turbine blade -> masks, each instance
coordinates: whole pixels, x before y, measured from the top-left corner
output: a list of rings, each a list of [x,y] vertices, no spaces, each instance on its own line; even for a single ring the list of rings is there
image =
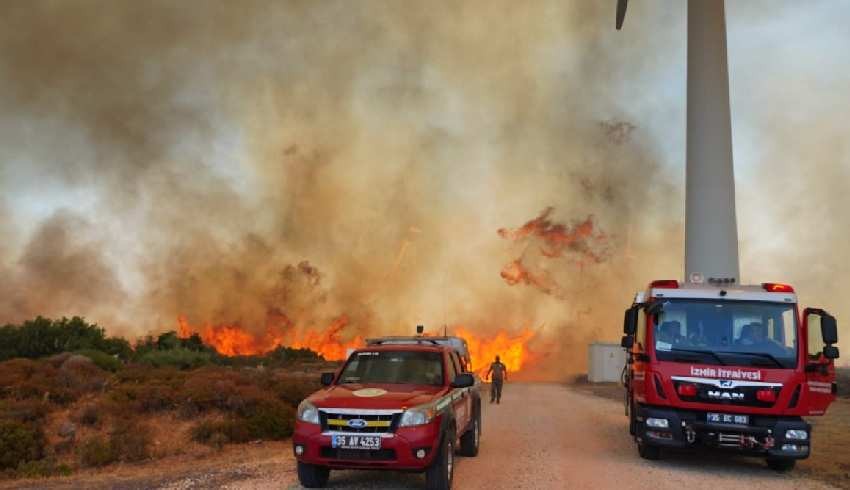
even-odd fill
[[[619,30],[622,28],[627,8],[628,0],[618,0],[617,4],[616,17],[616,29]]]

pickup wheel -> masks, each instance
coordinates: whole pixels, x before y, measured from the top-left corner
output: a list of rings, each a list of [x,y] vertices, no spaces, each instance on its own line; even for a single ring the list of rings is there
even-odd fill
[[[299,461],[297,464],[297,471],[300,483],[306,488],[322,488],[326,486],[329,478],[330,470],[329,468],[305,463]]]
[[[426,471],[426,488],[429,490],[450,490],[452,486],[454,463],[454,446],[455,434],[447,432],[443,436],[439,453],[432,464]]]
[[[649,460],[656,460],[660,459],[661,455],[661,448],[657,446],[649,445],[642,442],[638,442],[637,445],[638,452],[641,458]]]
[[[787,472],[792,470],[795,466],[796,460],[788,458],[767,458],[766,462],[769,468],[776,471],[781,472]]]
[[[479,449],[481,429],[481,418],[480,411],[476,409],[476,413],[472,420],[469,428],[462,436],[460,442],[460,454],[469,457],[474,457],[478,455]]]

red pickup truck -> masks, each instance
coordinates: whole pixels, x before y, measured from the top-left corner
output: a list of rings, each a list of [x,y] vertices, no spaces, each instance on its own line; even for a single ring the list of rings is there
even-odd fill
[[[354,351],[339,371],[322,375],[323,389],[309,396],[298,406],[293,443],[300,483],[309,489],[326,486],[331,469],[379,469],[424,472],[428,489],[451,489],[456,452],[473,457],[477,455],[481,431],[480,381],[471,373],[463,372],[464,363],[456,349],[424,338],[416,338],[408,343],[395,341],[383,345],[379,342]]]

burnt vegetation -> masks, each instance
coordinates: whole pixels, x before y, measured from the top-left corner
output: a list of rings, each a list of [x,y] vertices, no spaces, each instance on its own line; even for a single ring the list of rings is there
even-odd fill
[[[106,336],[103,328],[79,318],[53,320],[41,317],[19,324],[0,327],[0,474],[7,478],[63,475],[83,467],[99,467],[118,462],[132,463],[179,453],[189,444],[203,450],[214,450],[226,444],[285,439],[292,434],[296,404],[318,387],[315,373],[327,365],[313,350],[280,347],[262,356],[225,357],[203,343],[197,335],[181,339],[174,331],[143,338],[133,344],[122,338]]]

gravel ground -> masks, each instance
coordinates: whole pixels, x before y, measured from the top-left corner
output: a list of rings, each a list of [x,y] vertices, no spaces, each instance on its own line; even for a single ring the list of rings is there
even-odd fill
[[[481,451],[477,458],[458,458],[454,487],[461,490],[528,489],[689,489],[759,489],[836,488],[795,474],[778,474],[767,469],[762,460],[708,452],[665,454],[661,461],[649,462],[640,459],[626,429],[626,421],[620,403],[565,386],[552,384],[507,384],[501,405],[485,405]],[[215,457],[196,461],[162,461],[99,473],[81,474],[68,478],[13,483],[15,488],[205,489],[210,488],[246,489],[299,488],[288,442],[254,446],[232,447]],[[382,472],[336,471],[331,474],[330,488],[385,489],[423,488],[423,475]]]

